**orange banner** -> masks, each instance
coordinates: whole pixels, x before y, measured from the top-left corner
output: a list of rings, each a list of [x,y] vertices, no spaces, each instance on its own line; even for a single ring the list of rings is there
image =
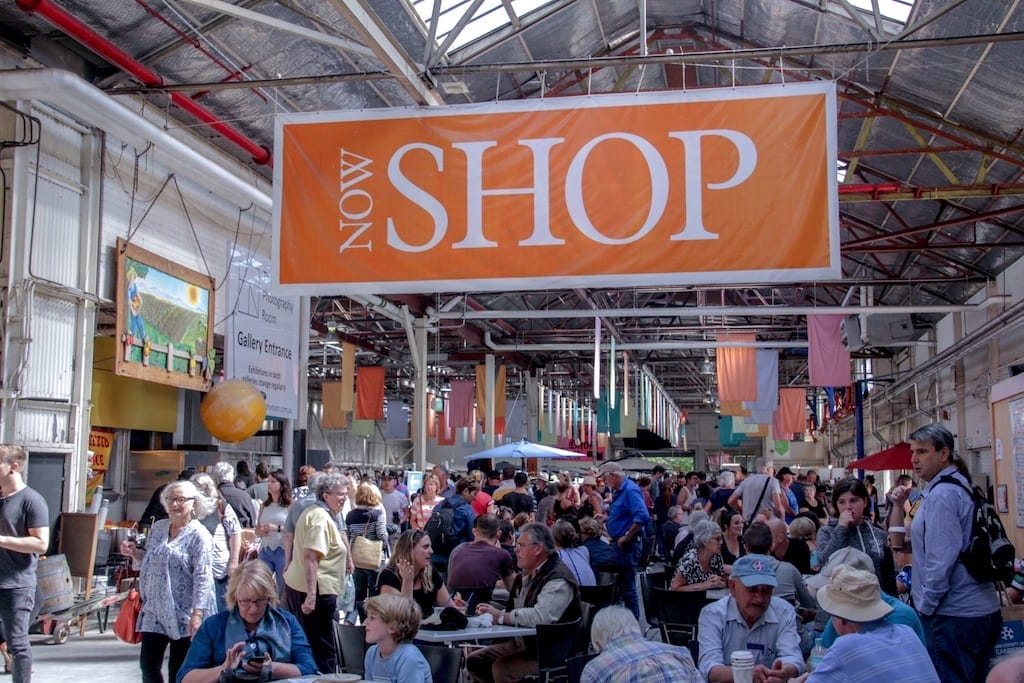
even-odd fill
[[[274,254],[280,285],[300,293],[453,291],[470,279],[475,289],[684,284],[840,278],[836,170],[836,109],[834,84],[817,82],[727,89],[557,98],[427,109],[387,109],[278,116],[276,141]]]

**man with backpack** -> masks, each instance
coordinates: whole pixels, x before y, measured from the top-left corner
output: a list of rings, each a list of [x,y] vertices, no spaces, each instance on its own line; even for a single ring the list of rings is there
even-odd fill
[[[924,498],[911,527],[914,556],[913,600],[924,627],[928,651],[941,681],[971,683],[984,680],[1002,625],[999,599],[993,582],[980,580],[971,574],[962,560],[961,553],[969,547],[974,526],[975,504],[967,469],[962,460],[954,457],[954,437],[945,427],[932,423],[910,434],[911,460],[915,474],[925,482]]]
[[[443,577],[447,576],[448,559],[451,553],[460,543],[473,541],[473,525],[476,515],[470,504],[480,489],[479,483],[473,477],[463,477],[456,486],[454,495],[435,506],[424,528],[431,540],[432,552],[431,563]]]

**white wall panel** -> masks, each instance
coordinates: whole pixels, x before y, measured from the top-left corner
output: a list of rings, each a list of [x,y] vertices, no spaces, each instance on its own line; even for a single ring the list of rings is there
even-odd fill
[[[80,283],[79,272],[81,262],[80,237],[83,215],[84,187],[82,183],[81,161],[83,150],[83,131],[48,110],[36,108],[33,113],[42,121],[41,151],[38,159],[39,169],[32,163],[30,170],[34,177],[31,199],[28,203],[29,276],[76,288]]]
[[[76,304],[69,300],[48,296],[36,290],[32,297],[30,319],[31,350],[24,376],[22,394],[24,398],[69,401],[71,397],[76,339]]]
[[[48,444],[58,446],[71,446],[67,442],[71,433],[70,426],[70,408],[57,406],[53,407],[39,407],[20,404],[16,420],[15,437],[18,443],[30,445]]]

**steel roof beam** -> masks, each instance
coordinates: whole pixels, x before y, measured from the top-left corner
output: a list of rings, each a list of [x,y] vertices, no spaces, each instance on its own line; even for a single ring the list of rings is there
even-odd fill
[[[369,46],[377,58],[382,61],[416,103],[429,106],[441,106],[446,103],[434,88],[430,78],[419,65],[415,64],[387,29],[366,0],[328,0],[360,36],[365,44]]]

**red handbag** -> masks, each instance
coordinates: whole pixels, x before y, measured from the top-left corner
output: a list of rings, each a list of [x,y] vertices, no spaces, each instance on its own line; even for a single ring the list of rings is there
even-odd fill
[[[133,586],[129,591],[127,596],[123,602],[113,627],[113,631],[117,638],[125,643],[134,644],[140,643],[142,638],[141,632],[136,631],[136,625],[142,605],[141,597],[137,588]]]

